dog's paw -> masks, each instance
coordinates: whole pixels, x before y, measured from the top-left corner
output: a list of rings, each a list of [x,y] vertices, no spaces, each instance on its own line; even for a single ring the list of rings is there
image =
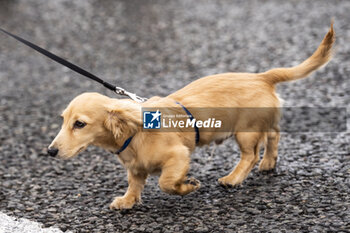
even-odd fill
[[[259,170],[260,172],[265,171],[269,171],[274,170],[276,165],[276,161],[272,159],[268,160],[266,158],[262,159],[262,160],[259,165]]]
[[[111,210],[116,209],[120,209],[118,210],[125,209],[130,209],[134,206],[135,202],[136,202],[134,198],[132,199],[126,198],[128,197],[116,197],[113,202],[109,206]]]
[[[192,177],[188,178],[187,179],[184,183],[187,184],[189,184],[195,187],[195,191],[196,190],[200,188],[200,181]]]
[[[241,185],[242,181],[232,180],[233,179],[227,176],[225,177],[221,177],[223,178],[218,179],[219,184],[223,187],[226,188],[231,188]]]
[[[177,194],[182,195],[186,195],[191,192],[195,191],[199,189],[201,185],[200,186],[200,181],[192,177],[191,178],[187,178],[181,186],[178,186]]]

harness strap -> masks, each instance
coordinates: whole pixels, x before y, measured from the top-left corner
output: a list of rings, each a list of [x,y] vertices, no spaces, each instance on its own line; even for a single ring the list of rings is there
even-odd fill
[[[126,140],[122,146],[122,147],[115,153],[119,155],[121,152],[125,150],[130,143],[133,137],[132,135],[131,137],[130,137]]]
[[[191,120],[195,119],[188,109],[183,105],[180,103],[176,101],[176,103],[182,107],[187,114]],[[196,143],[197,145],[200,139],[200,136],[198,127],[197,127],[195,123],[194,127],[195,125],[196,139],[195,137],[196,141]]]
[[[122,152],[126,149],[132,140],[133,136],[132,136],[128,138],[124,143],[120,149],[116,152],[115,153],[119,155]],[[184,110],[187,114],[191,120],[195,119],[191,113],[185,106],[180,103],[176,101],[176,104],[180,105]],[[195,141],[196,139],[196,143],[197,145],[200,139],[200,136],[198,127],[197,127],[195,123],[195,130],[196,134]]]

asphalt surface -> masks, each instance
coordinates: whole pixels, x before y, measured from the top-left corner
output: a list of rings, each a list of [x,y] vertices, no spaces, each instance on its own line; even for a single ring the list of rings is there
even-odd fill
[[[0,33],[0,211],[12,216],[22,217],[61,229],[76,232],[224,232],[350,232],[350,183],[349,122],[346,131],[327,133],[283,133],[280,143],[279,158],[276,171],[263,175],[255,168],[241,187],[226,190],[218,185],[217,179],[229,173],[239,158],[237,145],[230,139],[218,147],[213,157],[208,156],[211,148],[200,148],[193,153],[190,174],[202,182],[200,190],[182,198],[162,193],[157,184],[157,177],[150,177],[142,195],[143,204],[127,211],[112,211],[107,208],[115,196],[123,195],[127,187],[126,172],[113,155],[97,148],[91,148],[72,160],[63,161],[46,157],[46,148],[60,129],[59,115],[72,98],[83,92],[94,91],[114,96],[111,92],[55,63]],[[295,65],[312,54],[329,28],[330,19],[334,17],[337,36],[335,57],[327,66],[310,77],[296,82],[279,85],[278,91],[288,107],[346,107],[349,114],[350,38],[350,1],[242,1],[217,0],[209,1],[184,0],[180,1],[84,1],[50,1],[0,1],[0,26],[18,34],[80,65],[111,82],[146,97],[157,95],[164,96],[202,76],[224,72],[260,72],[275,67]]]

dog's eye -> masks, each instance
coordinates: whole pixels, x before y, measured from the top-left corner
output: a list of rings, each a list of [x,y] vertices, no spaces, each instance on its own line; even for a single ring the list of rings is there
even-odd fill
[[[86,126],[86,123],[82,122],[77,120],[74,124],[74,128],[82,128]]]

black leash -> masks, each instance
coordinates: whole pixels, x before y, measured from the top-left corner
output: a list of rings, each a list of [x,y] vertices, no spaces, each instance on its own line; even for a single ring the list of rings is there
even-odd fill
[[[128,92],[122,88],[120,87],[115,86],[99,78],[93,74],[70,62],[44,49],[22,38],[4,30],[0,28],[0,31],[19,41],[24,44],[42,54],[46,56],[60,64],[67,67],[76,72],[103,85],[105,87],[111,90],[120,95],[126,96],[138,102],[143,102],[148,99],[140,97],[133,93]]]

